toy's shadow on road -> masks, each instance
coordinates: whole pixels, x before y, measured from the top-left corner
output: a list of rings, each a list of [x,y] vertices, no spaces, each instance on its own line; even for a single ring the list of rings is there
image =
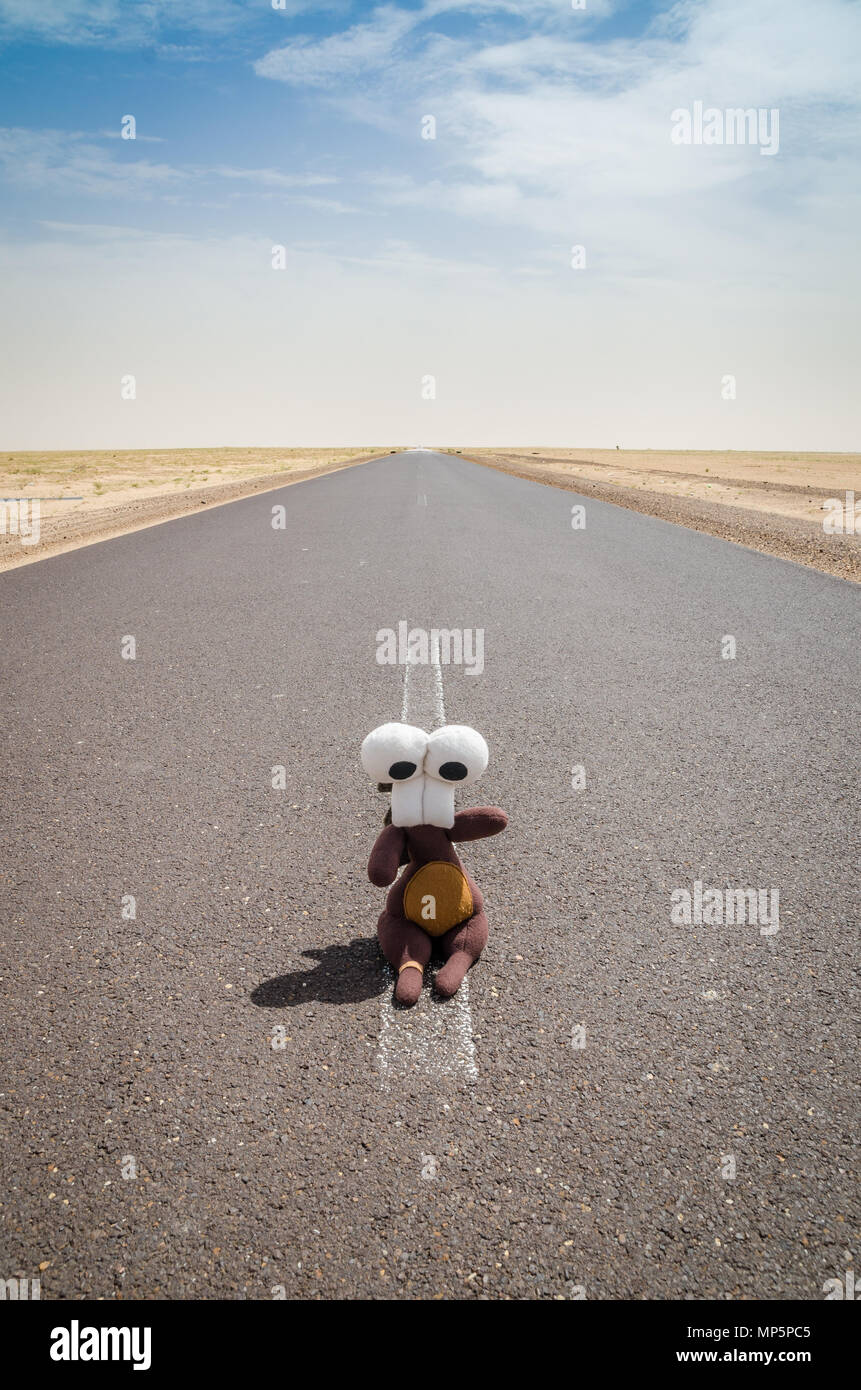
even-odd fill
[[[368,939],[357,938],[349,943],[339,943],[320,949],[307,949],[301,954],[317,962],[313,968],[299,970],[267,980],[256,986],[250,995],[252,1003],[262,1008],[285,1008],[313,1001],[337,1004],[356,1003],[382,994],[391,985],[382,966],[378,943],[375,937]]]

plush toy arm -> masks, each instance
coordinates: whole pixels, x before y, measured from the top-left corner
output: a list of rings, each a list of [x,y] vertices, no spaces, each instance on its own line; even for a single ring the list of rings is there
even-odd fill
[[[453,828],[448,833],[451,840],[457,842],[469,841],[496,835],[506,828],[508,821],[506,813],[498,807],[478,807],[461,811],[456,814]]]
[[[402,828],[389,824],[382,830],[375,843],[368,864],[368,877],[373,884],[379,887],[389,886],[396,877],[402,852],[405,846],[405,833]]]

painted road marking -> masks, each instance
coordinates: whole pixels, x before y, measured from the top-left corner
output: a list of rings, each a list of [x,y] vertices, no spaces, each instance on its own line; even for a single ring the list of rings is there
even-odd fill
[[[405,663],[401,722],[412,724],[429,732],[446,723],[443,682],[439,660],[435,659],[426,665]]]
[[[417,1004],[411,1009],[395,1008],[393,1004],[394,972],[387,966],[390,987],[382,998],[377,1063],[382,1085],[387,1089],[394,1081],[421,1076],[437,1081],[464,1080],[475,1081],[478,1076],[467,977],[452,1000],[441,1001],[431,985],[440,963],[434,962],[425,973],[425,984]],[[405,664],[401,720],[429,731],[446,723],[442,674],[439,661],[423,665]]]
[[[414,1008],[395,1010],[388,992],[381,1014],[378,1063],[382,1085],[387,1089],[395,1082],[414,1077],[424,1077],[439,1081],[464,1080],[476,1081],[478,1075],[468,994],[468,979],[465,980],[451,1001],[442,1002],[433,992],[431,984],[427,982]],[[394,972],[387,966],[390,988],[394,990]]]

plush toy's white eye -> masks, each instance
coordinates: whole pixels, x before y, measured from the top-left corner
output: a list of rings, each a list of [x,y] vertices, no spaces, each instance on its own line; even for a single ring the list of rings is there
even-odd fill
[[[429,737],[424,769],[428,775],[445,782],[466,784],[477,780],[487,767],[489,756],[488,748],[484,739],[478,732],[467,726],[449,725],[436,730]]]
[[[406,782],[421,774],[428,741],[427,733],[419,728],[398,722],[391,722],[377,728],[364,739],[361,749],[362,766],[371,778],[378,782]]]

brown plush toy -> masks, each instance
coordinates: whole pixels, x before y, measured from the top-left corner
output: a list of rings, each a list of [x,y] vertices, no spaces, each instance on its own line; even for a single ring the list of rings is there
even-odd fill
[[[436,940],[446,961],[434,981],[439,995],[452,997],[488,941],[488,926],[480,891],[465,870],[452,844],[483,838],[501,832],[507,826],[507,815],[497,807],[481,807],[454,812],[454,787],[476,781],[488,764],[488,748],[482,736],[467,726],[447,725],[431,733],[403,723],[388,723],[371,732],[362,743],[362,765],[383,790],[392,791],[391,821],[378,836],[367,865],[370,882],[381,887],[393,884],[400,866],[407,866],[390,891],[377,928],[382,951],[397,974],[395,998],[404,1005],[414,1005],[420,996],[424,971]]]

